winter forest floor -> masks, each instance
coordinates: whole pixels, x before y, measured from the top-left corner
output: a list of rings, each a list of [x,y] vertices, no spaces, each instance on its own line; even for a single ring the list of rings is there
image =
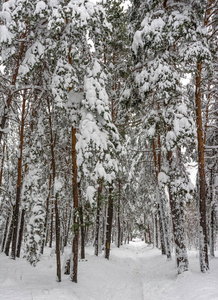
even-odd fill
[[[177,276],[174,257],[171,261],[167,261],[165,256],[162,256],[158,249],[154,249],[141,241],[137,240],[127,245],[124,245],[119,249],[112,245],[110,260],[104,259],[103,254],[98,257],[93,256],[94,251],[92,247],[86,249],[86,261],[79,262],[78,284],[70,282],[69,276],[62,275],[62,283],[55,282],[56,264],[54,252],[47,248],[41,260],[36,267],[32,267],[25,259],[18,259],[14,261],[0,253],[0,300],[53,300],[57,299],[62,300],[218,300],[218,257],[214,258],[210,260],[210,272],[206,274],[202,274],[199,270],[198,253],[195,251],[189,251],[190,270],[189,271]],[[62,256],[62,264],[66,258],[66,254]],[[218,256],[218,250],[215,255]]]

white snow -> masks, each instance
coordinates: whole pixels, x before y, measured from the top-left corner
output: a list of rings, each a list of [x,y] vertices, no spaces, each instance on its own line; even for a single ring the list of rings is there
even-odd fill
[[[104,258],[103,254],[98,257],[93,256],[94,248],[89,246],[86,250],[86,260],[79,262],[78,280],[77,284],[71,282],[69,276],[62,274],[62,283],[55,282],[56,272],[56,267],[54,251],[49,248],[45,248],[45,253],[36,267],[32,267],[26,260],[21,258],[14,261],[7,257],[2,252],[0,255],[0,299],[9,300],[53,300],[57,299],[62,300],[132,300],[218,300],[218,258],[210,259],[210,272],[206,274],[202,274],[199,270],[199,260],[197,252],[193,250],[188,252],[190,264],[190,270],[180,275],[177,275],[174,259],[170,261],[160,254],[160,250],[155,249],[136,238],[132,243],[124,245],[119,249],[112,245],[111,255],[109,261]],[[62,263],[66,256],[62,255]],[[71,251],[69,247],[66,251]]]
[[[88,201],[89,199],[89,201],[91,205],[94,201],[94,198],[96,191],[95,187],[91,186],[89,186],[88,185],[86,194]]]
[[[54,192],[56,193],[60,191],[61,190],[63,185],[60,179],[59,178],[55,178]]]
[[[45,10],[47,6],[44,1],[39,1],[36,5],[35,13],[39,13],[43,10]]]
[[[0,43],[5,42],[7,42],[11,43],[12,38],[13,40],[13,35],[8,29],[5,25],[0,25]]]
[[[168,182],[169,178],[164,172],[159,172],[158,177],[158,182],[161,184],[166,184]]]

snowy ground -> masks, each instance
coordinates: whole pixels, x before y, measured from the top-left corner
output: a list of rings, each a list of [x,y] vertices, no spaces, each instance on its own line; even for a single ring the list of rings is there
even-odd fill
[[[210,259],[210,273],[206,274],[200,274],[198,258],[196,251],[189,251],[190,270],[181,275],[177,276],[175,265],[175,260],[167,261],[165,257],[161,255],[159,250],[154,249],[140,241],[132,242],[128,245],[124,245],[119,249],[112,247],[111,256],[109,262],[101,256],[97,258],[93,254],[93,248],[87,248],[87,261],[79,262],[78,284],[74,284],[69,280],[69,276],[62,275],[62,282],[58,284],[55,280],[55,255],[51,254],[51,249],[47,248],[45,254],[42,259],[35,268],[30,266],[28,262],[24,259],[19,259],[13,261],[1,253],[0,256],[0,300],[53,300],[57,299],[62,300],[218,300],[218,258]],[[218,256],[218,250],[215,255]]]

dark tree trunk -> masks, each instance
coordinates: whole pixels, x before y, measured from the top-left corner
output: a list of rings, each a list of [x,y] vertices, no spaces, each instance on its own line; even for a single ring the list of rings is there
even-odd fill
[[[79,209],[80,211],[80,220],[81,236],[81,259],[85,259],[85,230],[83,220],[83,211],[82,204]]]
[[[215,206],[213,205],[211,209],[211,213],[210,230],[210,255],[211,257],[215,257],[215,221],[214,223],[215,215]]]
[[[121,233],[121,245],[123,245],[123,241],[124,237],[123,234],[124,236],[123,231],[123,226],[122,224]]]
[[[47,231],[49,212],[49,202],[51,189],[51,185],[52,177],[50,173],[49,176],[49,190],[48,195],[46,201],[46,214],[44,224],[44,236],[42,240],[42,244],[41,246],[40,253],[43,254],[44,252],[44,247],[47,243],[46,239],[47,239],[48,236]]]
[[[166,255],[165,239],[164,238],[163,222],[163,219],[162,218],[160,208],[161,210],[159,203],[158,206],[158,211],[159,225],[160,237],[161,249],[162,255]]]
[[[120,214],[121,198],[121,181],[119,178],[119,192],[118,201],[117,216],[117,247],[119,248],[121,244],[121,229]]]
[[[169,239],[169,235],[168,231],[167,224],[166,216],[164,206],[164,199],[163,201],[162,196],[159,190],[156,192],[158,192],[160,200],[159,199],[160,207],[160,211],[162,223],[163,237],[163,242],[165,246],[165,251],[168,259],[171,259],[170,243]]]
[[[21,121],[20,134],[19,149],[19,153],[17,169],[17,183],[16,200],[14,213],[13,218],[13,231],[12,242],[11,257],[12,259],[16,259],[17,238],[19,219],[20,198],[21,192],[22,172],[22,160],[24,136],[25,115],[26,96],[24,92],[23,99],[22,108]]]
[[[6,220],[6,221],[4,233],[2,244],[1,249],[2,253],[4,251],[6,239],[7,238],[8,228],[10,219],[10,215],[9,212]]]
[[[78,258],[79,240],[79,225],[76,215],[74,218],[74,235],[72,249],[73,260],[71,264],[72,265],[71,270],[72,268],[71,278],[72,282],[73,282],[77,283],[78,267]],[[78,209],[74,208],[74,214],[77,215],[78,213]]]
[[[58,194],[55,190],[56,169],[55,157],[55,153],[54,149],[55,145],[55,139],[53,135],[52,123],[50,107],[49,99],[47,98],[49,117],[50,137],[51,160],[52,172],[52,206],[51,227],[51,237],[52,239],[53,215],[53,204],[54,202],[55,216],[55,224],[56,244],[56,256],[57,276],[57,281],[61,283],[61,269],[60,250],[60,239],[61,241],[60,234],[60,223],[58,207]],[[52,245],[52,240],[50,240],[50,245]]]
[[[18,240],[17,251],[16,255],[19,259],[20,255],[21,248],[23,236],[24,225],[25,219],[25,209],[22,209],[21,218],[20,225],[19,236]]]
[[[208,252],[207,241],[207,232],[206,209],[206,185],[205,172],[204,151],[203,128],[202,120],[201,103],[201,80],[202,64],[200,61],[197,66],[198,73],[196,77],[196,88],[195,92],[196,116],[197,136],[198,144],[198,158],[199,180],[199,189],[200,187],[199,204],[200,217],[199,224],[200,222],[199,235],[199,244],[200,266],[201,272],[206,272],[209,268]]]
[[[50,222],[50,234],[49,243],[49,247],[52,248],[53,236],[53,230],[54,224],[53,226],[54,218],[54,202],[52,197],[51,202],[51,207]]]
[[[6,145],[5,147],[5,141],[3,145],[2,156],[1,168],[0,173],[0,196],[1,194],[2,181],[3,175],[4,164],[5,156],[5,149]]]
[[[151,236],[150,227],[148,223],[148,234],[149,240],[149,244],[151,244]]]
[[[81,182],[79,182],[78,185],[78,191],[79,195],[78,199],[79,201],[79,205],[78,209],[79,213],[80,231],[81,235],[80,242],[80,248],[81,252],[80,255],[81,259],[85,259],[85,229],[83,219],[83,212],[82,199],[81,186]]]
[[[11,243],[13,231],[13,224],[14,220],[13,217],[14,213],[12,213],[12,216],[10,226],[8,233],[7,240],[4,252],[6,255],[7,256],[9,256],[10,245]],[[15,208],[13,205],[13,212]]]
[[[57,281],[60,282],[61,282],[61,266],[60,249],[60,221],[58,207],[58,193],[56,193],[55,200],[55,220],[56,238],[56,255],[57,273]]]
[[[99,180],[98,185],[97,203],[97,209],[96,220],[95,237],[95,254],[97,257],[99,253],[99,249],[100,243],[99,244],[100,227],[100,223],[101,207],[101,201],[102,185],[101,180]]]
[[[109,188],[108,205],[107,221],[106,228],[106,233],[105,250],[105,258],[108,259],[109,259],[110,253],[111,235],[112,231],[113,211],[113,206],[112,187]]]
[[[145,243],[147,243],[147,239],[146,226],[146,215],[144,212],[144,239]]]
[[[155,225],[154,223],[155,229],[155,236],[154,237],[155,245],[158,249],[158,221],[157,214],[155,214],[154,219]]]
[[[105,238],[106,224],[106,207],[104,204],[103,208],[102,219],[102,247],[104,247],[105,243]]]
[[[77,140],[76,139],[76,130],[73,126],[72,129],[72,171],[73,175],[72,179],[73,187],[73,202],[74,206],[73,217],[73,221],[74,235],[72,248],[72,252],[73,260],[71,264],[71,281],[77,283],[78,267],[78,257],[79,237],[79,203],[78,192],[77,171],[77,161],[76,144]]]
[[[210,255],[211,257],[215,257],[215,222],[216,208],[215,203],[213,197],[214,199],[213,193],[214,195],[213,186],[213,169],[211,169],[210,176],[210,211]]]

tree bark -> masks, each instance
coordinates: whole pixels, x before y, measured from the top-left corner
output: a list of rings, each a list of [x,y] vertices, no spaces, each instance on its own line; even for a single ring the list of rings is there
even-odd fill
[[[111,235],[112,231],[113,211],[113,203],[112,190],[113,190],[112,186],[110,187],[109,188],[108,205],[107,221],[106,228],[106,233],[105,250],[105,258],[108,259],[109,259],[110,253]]]
[[[74,235],[72,249],[71,273],[71,281],[77,283],[78,263],[78,256],[79,236],[79,205],[78,192],[77,171],[77,161],[76,144],[77,140],[76,139],[76,130],[77,129],[72,126],[71,137],[72,135],[72,171],[73,175],[72,179],[73,189],[73,202],[74,206],[73,215],[73,221]]]
[[[25,116],[26,97],[26,93],[24,93],[23,96],[22,110],[21,119],[20,135],[19,148],[18,158],[17,173],[17,183],[16,200],[14,213],[13,220],[14,220],[13,225],[12,247],[11,253],[11,257],[12,259],[16,259],[17,235],[19,221],[19,217],[20,199],[21,193],[22,173],[22,166],[23,150],[24,136]]]
[[[4,141],[2,153],[2,160],[0,174],[0,196],[1,194],[2,181],[3,175],[4,163],[5,149],[6,145]]]
[[[85,259],[85,230],[83,220],[83,208],[84,207],[80,206],[80,219],[81,235],[81,259]]]
[[[72,147],[72,171],[73,177],[72,175],[73,195],[73,221],[74,235],[72,249],[70,272],[71,274],[71,281],[77,283],[78,263],[78,258],[79,236],[79,205],[78,190],[77,169],[77,158],[76,145],[77,141],[76,134],[76,130],[75,126],[72,125],[71,131]],[[68,61],[71,66],[72,64],[71,47],[69,47],[68,52]],[[67,18],[66,19],[66,25],[69,22]],[[69,91],[72,90],[72,87],[69,87]]]
[[[5,228],[4,232],[3,239],[1,247],[1,251],[3,252],[5,247],[6,237],[7,239],[8,228],[10,219],[10,215],[9,212],[6,220]]]
[[[169,235],[167,227],[166,217],[165,212],[164,205],[163,201],[164,201],[159,188],[158,177],[158,175],[161,169],[161,154],[160,150],[161,148],[160,139],[160,135],[158,138],[158,142],[159,152],[157,157],[156,150],[156,145],[154,140],[152,144],[153,148],[153,156],[155,169],[156,185],[156,196],[158,204],[159,225],[160,227],[160,238],[161,244],[162,254],[166,254],[168,259],[172,258],[171,257],[170,244],[169,239]]]
[[[13,231],[13,224],[14,220],[13,218],[15,207],[14,205],[13,208],[12,215],[11,219],[10,226],[8,231],[7,240],[5,247],[4,254],[5,252],[6,256],[9,256],[10,245],[11,243]]]
[[[70,226],[71,220],[71,211],[70,211],[67,224],[66,226],[67,226],[64,239],[64,247],[66,247],[68,242],[68,238]]]
[[[213,170],[211,167],[210,174],[210,255],[211,257],[215,257],[215,220],[216,210],[214,198],[213,183]]]
[[[55,139],[53,135],[52,123],[50,107],[49,99],[47,98],[49,117],[50,137],[51,160],[52,172],[52,205],[54,202],[55,214],[55,224],[56,244],[56,256],[57,276],[57,281],[61,283],[61,269],[60,250],[60,223],[58,205],[58,194],[55,190],[56,171],[55,154],[55,149],[54,151],[55,143]],[[52,215],[51,224],[53,224],[53,217]],[[51,227],[51,232],[52,230],[52,225]],[[52,239],[51,241],[50,239],[50,245],[51,243]],[[53,206],[52,209],[53,211]]]
[[[58,193],[56,193],[55,198],[55,219],[56,237],[56,255],[57,273],[57,281],[60,282],[61,282],[61,266],[60,249],[60,239],[61,241],[60,234],[60,222],[58,206]]]
[[[50,232],[49,243],[49,247],[52,248],[53,236],[53,229],[54,225],[53,227],[54,219],[54,201],[52,196],[51,198],[51,207],[50,222]]]
[[[22,209],[21,218],[20,225],[19,236],[18,240],[17,251],[16,255],[19,259],[20,255],[21,247],[22,243],[23,233],[24,228],[25,216],[25,209]]]
[[[180,196],[172,193],[171,184],[169,184],[168,187],[169,198],[170,202],[172,221],[174,240],[175,246],[176,258],[178,274],[180,274],[188,270],[188,260],[186,247],[185,242],[184,230],[183,209],[183,205],[180,199]],[[171,170],[173,169],[172,164],[172,151],[168,151],[167,156],[168,161],[169,165],[169,169]]]
[[[205,272],[209,270],[208,250],[207,243],[207,231],[206,208],[206,185],[205,172],[204,149],[203,124],[202,120],[201,101],[201,81],[202,63],[198,61],[197,67],[196,86],[195,93],[196,115],[197,138],[198,144],[198,159],[199,181],[199,187],[200,191],[199,196],[199,209],[200,213],[199,218],[199,244],[200,266],[201,272]]]
[[[102,183],[100,179],[98,181],[98,186],[97,203],[97,209],[96,220],[95,237],[95,255],[98,256],[99,252],[99,246],[101,246],[99,242],[100,234],[100,223],[101,207],[101,199],[102,187]]]
[[[80,227],[81,237],[80,241],[81,251],[80,255],[81,259],[85,259],[85,229],[83,219],[83,210],[82,199],[82,195],[81,191],[80,182],[78,184],[79,200],[79,213]]]
[[[121,198],[121,181],[119,178],[118,182],[119,186],[118,204],[117,213],[117,247],[119,248],[121,244],[121,229],[120,214]]]
[[[149,240],[149,244],[151,244],[151,233],[149,223],[148,226],[148,232]]]
[[[51,191],[51,187],[52,177],[50,172],[49,177],[49,182],[48,195],[46,201],[46,214],[44,224],[44,238],[43,236],[42,243],[40,253],[43,254],[44,252],[44,246],[46,245],[47,233],[48,227],[47,229],[48,224],[49,210],[49,203]]]

